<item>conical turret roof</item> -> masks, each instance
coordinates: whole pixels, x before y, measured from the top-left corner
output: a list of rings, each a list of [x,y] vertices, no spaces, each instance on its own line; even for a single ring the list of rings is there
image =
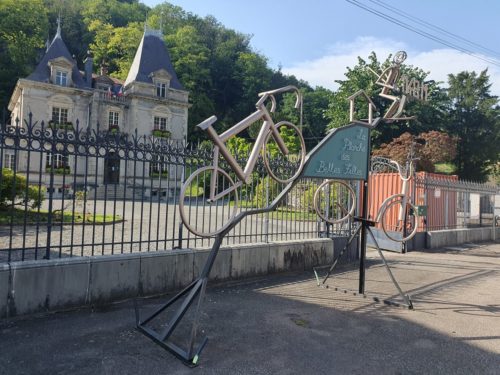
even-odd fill
[[[76,62],[71,55],[61,36],[60,24],[58,21],[58,26],[56,34],[54,38],[48,47],[46,52],[42,59],[37,66],[32,74],[27,77],[28,80],[43,82],[50,82],[50,78],[51,74],[49,65],[49,61],[57,58],[64,57],[72,63],[72,81],[75,87],[80,88],[87,88],[87,86],[82,75],[78,69]]]
[[[185,90],[178,79],[172,64],[169,53],[163,40],[161,32],[153,30],[145,30],[127,77],[125,82],[125,86],[135,81],[153,84],[152,73],[160,70],[164,70],[171,76],[170,87],[174,89]]]

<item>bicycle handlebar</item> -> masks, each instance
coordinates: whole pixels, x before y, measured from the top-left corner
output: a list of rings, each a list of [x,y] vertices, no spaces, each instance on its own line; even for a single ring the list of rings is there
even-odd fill
[[[276,100],[274,96],[275,94],[287,92],[294,92],[296,96],[296,102],[294,106],[297,109],[301,107],[302,101],[302,96],[298,88],[292,85],[284,87],[259,93],[258,95],[260,98],[256,105],[258,107],[262,105],[267,99],[267,98],[271,98],[271,103],[272,101],[270,112],[274,112],[276,108]]]
[[[390,163],[395,165],[397,167],[398,173],[403,181],[407,181],[411,179],[413,175],[414,169],[414,165],[413,161],[415,160],[419,160],[417,158],[413,158],[412,160],[411,158],[409,169],[409,174],[407,169],[405,176],[403,174],[402,167],[397,161],[393,160],[389,160]]]

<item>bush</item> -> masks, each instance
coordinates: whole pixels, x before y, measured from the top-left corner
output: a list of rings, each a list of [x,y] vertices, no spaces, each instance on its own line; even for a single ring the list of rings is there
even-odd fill
[[[170,138],[171,136],[171,132],[167,130],[155,129],[152,131],[152,135],[159,138]]]
[[[305,210],[308,212],[314,213],[315,212],[314,205],[314,196],[316,191],[318,187],[318,185],[314,184],[310,186],[302,193],[302,194],[299,201],[300,204],[298,208]]]
[[[40,188],[38,186],[28,185],[27,184],[26,178],[19,174],[15,174],[12,170],[3,167],[2,172],[2,177],[0,183],[0,207],[4,208],[15,205],[22,205],[26,204],[31,208],[38,208],[45,198],[45,194],[46,192],[44,187]]]
[[[261,179],[255,189],[254,196],[252,202],[253,207],[261,208],[265,207],[273,201],[278,195],[281,190],[279,188],[279,184],[273,179],[268,176]]]

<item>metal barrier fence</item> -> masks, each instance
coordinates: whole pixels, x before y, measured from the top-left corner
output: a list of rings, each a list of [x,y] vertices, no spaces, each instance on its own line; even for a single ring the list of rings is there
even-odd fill
[[[18,122],[13,126],[0,125],[0,262],[34,259],[46,259],[73,256],[104,255],[133,252],[207,247],[211,245],[211,239],[194,236],[181,224],[177,204],[181,185],[192,172],[211,163],[213,156],[212,148],[201,145],[191,146],[157,136],[145,136],[117,132],[113,130],[89,129],[70,124],[36,123],[30,118],[22,124]],[[428,207],[422,230],[430,230],[494,225],[494,196],[498,189],[491,185],[466,182],[419,173],[411,190],[416,204]],[[351,234],[354,225],[351,221],[341,225],[327,226],[319,220],[313,209],[312,199],[320,180],[305,179],[300,181],[275,212],[249,216],[226,237],[225,244],[267,242]],[[283,190],[283,185],[268,178],[263,163],[259,160],[251,182],[239,189],[240,209],[247,210],[266,205]],[[374,189],[389,194],[386,182]],[[236,155],[241,165],[245,163],[247,155]],[[353,181],[353,185],[359,197],[360,185]],[[189,199],[188,205],[199,204],[196,199]],[[228,170],[222,160],[220,166]]]
[[[213,157],[212,150],[202,145],[190,146],[160,137],[121,133],[115,130],[89,129],[70,124],[37,123],[30,117],[26,122],[0,126],[0,262],[34,259],[47,259],[71,256],[105,255],[132,252],[165,250],[190,247],[195,248],[209,246],[212,240],[193,236],[181,223],[177,207],[180,188],[184,180],[199,167],[210,164]],[[303,180],[298,184],[276,212],[248,217],[227,236],[226,243],[263,242],[317,237],[325,233],[350,233],[351,224],[324,229],[312,209],[312,198],[319,181]],[[259,161],[252,182],[239,190],[241,210],[264,205],[279,193],[284,186],[264,177],[266,173],[263,164]],[[243,161],[247,155],[239,155],[238,160]]]
[[[446,229],[480,227],[488,227],[494,225],[494,206],[495,196],[498,192],[498,187],[492,185],[460,180],[450,177],[445,178],[441,176],[426,174],[419,174],[416,179],[414,188],[417,204],[427,206],[427,213],[423,228],[424,231]]]

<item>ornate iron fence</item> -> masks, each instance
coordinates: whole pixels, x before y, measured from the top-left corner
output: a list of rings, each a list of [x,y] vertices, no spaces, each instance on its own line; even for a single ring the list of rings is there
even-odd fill
[[[181,223],[177,207],[179,191],[184,180],[196,169],[209,164],[213,157],[211,148],[201,144],[195,146],[152,135],[126,134],[117,129],[83,128],[78,123],[61,126],[35,122],[30,115],[26,121],[0,126],[0,262],[34,259],[45,259],[78,256],[104,255],[131,252],[168,250],[188,247],[197,248],[209,246],[212,240],[194,236],[185,229]],[[325,229],[312,210],[312,198],[319,181],[302,180],[276,212],[248,217],[227,236],[226,243],[264,242],[318,237],[324,233],[349,234],[351,224]],[[265,178],[264,164],[259,162],[251,182],[239,190],[241,210],[265,204],[278,194],[282,186]],[[247,155],[238,155],[242,163]],[[196,204],[194,198],[188,204]]]

